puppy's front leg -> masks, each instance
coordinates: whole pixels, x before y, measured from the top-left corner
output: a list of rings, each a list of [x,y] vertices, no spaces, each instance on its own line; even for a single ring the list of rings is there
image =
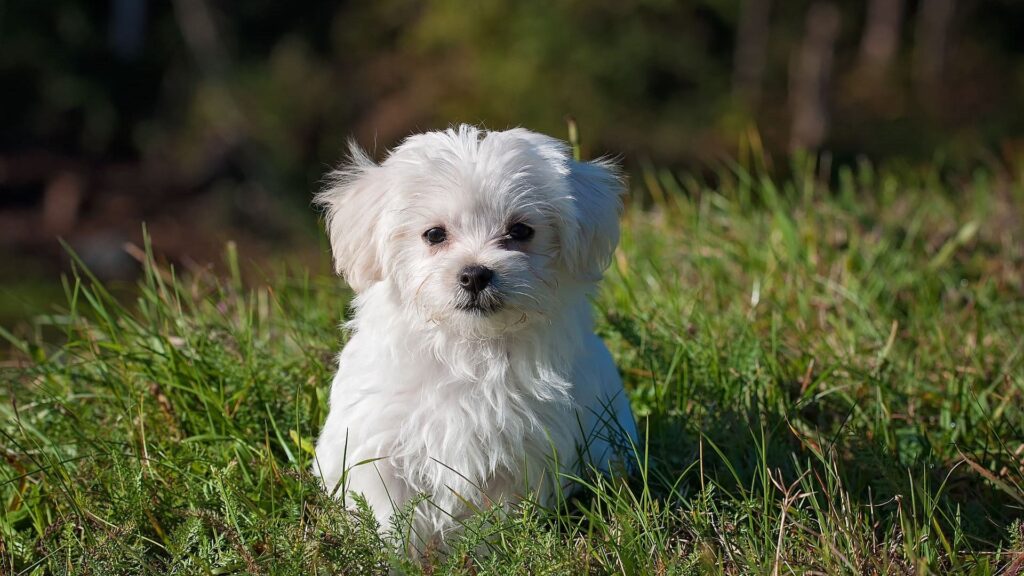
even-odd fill
[[[347,495],[356,494],[362,495],[371,507],[382,532],[387,531],[391,528],[391,523],[395,510],[401,508],[411,497],[410,490],[406,483],[397,475],[397,471],[386,457],[352,467],[346,475],[346,484],[345,488]]]
[[[350,495],[359,494],[369,503],[382,531],[388,531],[395,508],[401,508],[408,499],[410,490],[405,482],[399,477],[395,468],[386,455],[370,455],[368,450],[355,449],[350,451],[347,447],[358,445],[358,433],[350,438],[349,429],[340,424],[332,411],[317,445],[316,452],[317,456],[311,472],[320,478],[326,490],[340,498],[344,498],[349,509],[355,507]]]

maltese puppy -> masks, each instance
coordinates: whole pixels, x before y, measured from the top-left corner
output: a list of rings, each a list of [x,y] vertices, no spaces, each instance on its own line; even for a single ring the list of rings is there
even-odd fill
[[[395,510],[407,510],[413,545],[444,546],[444,538],[477,509],[510,505],[527,498],[545,505],[553,503],[572,477],[591,469],[607,471],[630,465],[636,438],[635,424],[617,370],[603,342],[594,334],[589,299],[618,242],[622,181],[610,162],[576,162],[564,142],[523,129],[490,132],[464,125],[454,129],[410,136],[378,165],[352,144],[350,164],[331,174],[328,186],[316,199],[324,208],[335,266],[356,293],[350,339],[340,355],[330,395],[330,411],[316,445],[315,475],[337,496],[363,495],[383,528],[390,526]]]

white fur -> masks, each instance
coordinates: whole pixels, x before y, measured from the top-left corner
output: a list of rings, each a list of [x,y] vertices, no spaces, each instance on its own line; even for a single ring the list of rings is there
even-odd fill
[[[576,163],[563,142],[522,129],[488,132],[467,126],[409,137],[378,166],[353,145],[351,164],[335,173],[317,201],[326,207],[327,224],[336,266],[356,292],[354,317],[347,325],[353,334],[342,352],[330,395],[330,412],[317,443],[315,473],[339,496],[363,494],[385,528],[394,512],[422,494],[430,499],[416,507],[412,523],[415,544],[442,541],[474,508],[513,503],[529,494],[547,505],[566,484],[563,474],[579,474],[586,464],[607,470],[636,439],[635,424],[615,366],[602,341],[593,332],[589,298],[617,243],[621,182],[613,165],[606,162]],[[501,309],[486,315],[458,308],[466,296],[456,278],[466,265],[485,265],[496,273],[488,297],[501,302]],[[536,231],[529,242],[509,242],[507,228],[519,220]],[[429,246],[422,234],[434,226],[445,226],[449,239],[441,246]]]

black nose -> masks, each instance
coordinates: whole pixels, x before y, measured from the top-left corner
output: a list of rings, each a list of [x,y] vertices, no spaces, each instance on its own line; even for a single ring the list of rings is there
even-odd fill
[[[474,294],[476,294],[484,290],[493,278],[493,271],[486,267],[478,265],[472,265],[463,268],[459,275],[459,282],[462,288]]]

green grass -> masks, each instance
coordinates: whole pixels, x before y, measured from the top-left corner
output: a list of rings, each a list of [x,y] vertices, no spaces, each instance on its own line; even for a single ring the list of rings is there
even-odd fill
[[[0,387],[0,574],[367,574],[395,569],[412,573],[835,574],[1020,574],[1024,566],[1024,179],[987,170],[968,177],[906,170],[898,177],[870,169],[841,170],[831,191],[815,181],[815,166],[799,160],[787,182],[773,182],[755,168],[723,167],[710,181],[651,170],[635,179],[620,250],[596,305],[599,329],[618,362],[646,438],[641,471],[626,482],[600,480],[552,511],[526,505],[507,516],[474,519],[450,554],[416,566],[383,546],[366,511],[351,515],[321,493],[308,474],[312,442],[325,414],[326,395],[348,297],[339,280],[292,272],[243,286],[237,278],[176,278],[172,270],[152,264],[140,284],[137,301],[125,306],[81,270],[65,282],[68,303],[62,312],[38,318],[32,337],[8,336],[14,348]]]

